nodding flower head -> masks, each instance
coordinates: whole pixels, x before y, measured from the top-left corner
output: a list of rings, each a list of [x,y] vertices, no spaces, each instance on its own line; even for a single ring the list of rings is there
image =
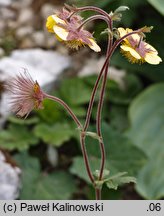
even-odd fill
[[[156,49],[154,47],[142,40],[141,36],[138,34],[132,34],[124,39],[121,46],[120,46],[122,54],[132,63],[142,63],[146,62],[150,64],[155,64],[153,65],[159,64],[162,60],[158,55],[158,53]],[[122,37],[131,32],[133,32],[133,30],[128,28],[124,29],[125,28],[118,28],[118,31],[120,35],[120,37]]]
[[[79,27],[82,23],[82,19],[80,16],[74,15],[70,16],[70,12],[66,11],[68,10],[64,10],[60,13],[52,15],[47,18],[46,26],[48,31],[55,34],[57,39],[62,42],[63,42],[69,47],[74,49],[78,49],[79,47],[87,45],[93,50],[96,52],[97,52],[101,51],[100,47],[97,44],[91,33],[83,29],[82,26],[80,29]]]
[[[10,80],[6,83],[6,88],[10,93],[11,95],[10,100],[11,98],[10,104],[11,102],[11,111],[15,113],[16,113],[17,116],[24,117],[26,118],[33,109],[42,109],[43,107],[42,103],[44,98],[45,98],[44,93],[41,89],[37,81],[34,81],[30,75],[26,70],[23,74],[20,74]]]

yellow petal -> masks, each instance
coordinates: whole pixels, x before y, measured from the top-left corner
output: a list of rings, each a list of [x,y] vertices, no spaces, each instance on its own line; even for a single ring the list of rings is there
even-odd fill
[[[150,50],[151,54],[152,53],[157,55],[158,53],[158,52],[154,47],[149,44],[145,42],[143,42],[146,48],[146,49]],[[149,51],[148,52],[149,54]],[[152,51],[153,52],[151,52],[151,51]]]
[[[119,29],[118,27],[118,29],[120,36],[121,37],[122,37],[131,32],[133,32],[133,30],[128,28],[125,29],[120,27]],[[137,34],[133,34],[131,35],[130,35],[134,40],[139,42],[140,38],[141,37]],[[125,38],[124,41],[128,41],[128,38]]]
[[[122,37],[127,34],[126,30],[124,28],[120,27],[118,29],[120,36],[121,37]]]
[[[132,37],[134,41],[139,42],[141,37],[137,34],[133,34],[129,36]]]
[[[50,16],[47,18],[46,27],[48,31],[53,33],[54,32],[53,27],[56,23],[55,22],[53,18],[51,17],[53,16]]]
[[[60,23],[61,24],[66,24],[66,22],[58,17],[57,15],[52,15],[52,18],[56,24]]]
[[[94,40],[93,38],[89,38],[89,39],[92,44],[88,44],[89,47],[96,52],[100,52],[101,50],[101,49]]]
[[[162,59],[157,55],[153,53],[147,53],[144,58],[147,63],[156,65],[160,63],[161,61],[162,63]]]
[[[54,31],[57,36],[57,39],[65,41],[67,40],[68,32],[69,31],[67,31],[63,28],[56,25],[53,27],[53,29]]]
[[[121,45],[120,48],[125,51],[130,52],[130,53],[133,57],[137,59],[141,59],[141,57],[134,49],[130,47],[125,45]]]

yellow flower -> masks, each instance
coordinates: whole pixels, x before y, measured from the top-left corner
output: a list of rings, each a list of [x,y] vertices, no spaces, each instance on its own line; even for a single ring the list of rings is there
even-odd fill
[[[141,40],[141,36],[138,34],[132,34],[123,40],[122,45],[120,46],[122,54],[132,63],[142,63],[146,62],[150,64],[155,64],[153,65],[159,64],[162,60],[158,55],[158,53],[156,49],[152,46],[145,42],[146,41]],[[118,28],[118,31],[120,35],[120,37],[122,37],[131,32],[133,32],[133,30],[128,28],[124,29],[125,28]]]
[[[56,15],[52,15],[47,18],[46,26],[48,31],[52,33],[55,33],[56,38],[60,41],[64,42],[67,46],[74,49],[78,49],[79,47],[87,45],[93,50],[96,52],[102,51],[101,50],[99,46],[98,46],[93,37],[92,34],[87,31],[82,29],[78,30],[79,22],[79,20],[78,19],[76,23],[75,20],[75,18],[71,23],[71,21],[69,22],[60,18]]]

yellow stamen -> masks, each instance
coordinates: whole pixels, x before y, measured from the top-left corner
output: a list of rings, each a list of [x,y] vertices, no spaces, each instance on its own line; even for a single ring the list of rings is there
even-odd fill
[[[35,94],[38,94],[40,91],[40,87],[37,81],[36,81],[33,88]]]

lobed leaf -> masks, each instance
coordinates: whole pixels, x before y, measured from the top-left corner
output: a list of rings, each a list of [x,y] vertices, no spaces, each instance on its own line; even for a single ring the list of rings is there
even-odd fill
[[[43,140],[45,143],[53,145],[57,147],[61,146],[63,143],[69,140],[74,136],[75,130],[71,128],[71,127],[68,123],[64,122],[63,123],[61,122],[62,123],[57,123],[53,125],[48,125],[43,123],[38,125],[34,128],[34,133],[36,136],[37,137]]]
[[[0,137],[0,147],[5,148],[3,149],[13,150],[17,149],[17,150],[21,151],[29,148],[30,145],[36,145],[38,142],[38,138],[34,136],[34,134],[26,127],[20,124],[10,124],[8,129],[6,130],[1,130]]]
[[[63,171],[57,171],[53,173],[50,174],[41,172],[39,163],[38,159],[35,158],[28,155],[27,152],[23,152],[23,153],[16,155],[15,159],[20,166],[22,170],[22,187],[20,197],[20,199],[27,200],[61,200],[70,199],[72,194],[73,193],[74,193],[76,188],[74,180],[69,174]]]

